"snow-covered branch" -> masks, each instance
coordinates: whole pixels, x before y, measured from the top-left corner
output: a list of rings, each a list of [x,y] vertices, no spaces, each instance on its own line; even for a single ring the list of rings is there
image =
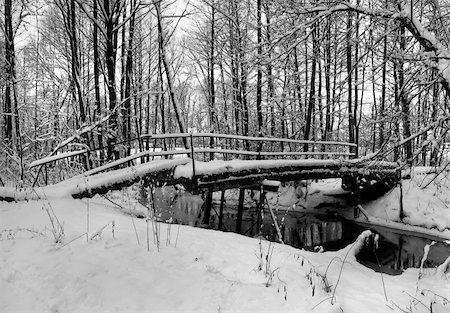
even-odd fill
[[[286,13],[299,15],[310,14],[316,14],[314,20],[320,19],[326,16],[341,12],[354,12],[373,17],[384,19],[396,20],[403,24],[406,28],[423,48],[427,52],[432,52],[436,62],[433,66],[437,69],[441,77],[441,83],[449,96],[450,94],[450,51],[437,39],[435,35],[425,28],[413,14],[410,4],[400,0],[397,0],[399,10],[397,11],[381,8],[370,8],[348,2],[330,6],[325,5],[311,6],[304,6],[296,8],[295,11],[286,12]]]

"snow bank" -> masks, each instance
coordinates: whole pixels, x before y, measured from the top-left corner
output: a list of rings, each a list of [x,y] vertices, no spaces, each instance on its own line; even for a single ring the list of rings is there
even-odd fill
[[[348,313],[371,312],[401,311],[410,307],[412,302],[411,294],[427,305],[436,298],[424,289],[448,297],[449,280],[439,275],[441,270],[429,270],[417,285],[418,269],[408,269],[403,275],[395,276],[384,275],[384,283],[389,299],[386,303],[380,275],[356,262],[353,257],[369,233],[363,233],[355,243],[338,252],[313,253],[234,234],[176,225],[158,224],[160,242],[159,253],[153,238],[154,224],[125,215],[100,196],[88,200],[58,199],[13,203],[0,202],[0,306],[0,312],[224,312],[322,312],[343,311]],[[64,229],[64,246],[54,244],[50,231],[51,225],[46,212],[42,207],[51,207]],[[87,217],[89,211],[89,235],[108,224],[100,236],[86,242]],[[439,297],[432,311],[440,313],[448,312],[448,306]],[[416,304],[414,312],[429,312],[423,307]],[[334,289],[336,303],[332,305],[329,298]],[[149,230],[150,251],[147,251],[147,230]],[[265,257],[273,247],[270,259]],[[114,238],[111,227],[114,220]],[[348,252],[344,267],[342,261]]]
[[[420,168],[418,172],[414,172],[413,178],[402,181],[403,201],[403,205],[405,217],[402,222],[410,225],[424,227],[428,229],[433,229],[450,234],[450,181],[446,172],[437,177],[433,174],[428,175],[429,171]],[[384,196],[364,204],[364,208],[373,216],[386,221],[399,221],[400,205],[400,190],[398,187],[393,189]],[[435,179],[431,183],[430,179]]]

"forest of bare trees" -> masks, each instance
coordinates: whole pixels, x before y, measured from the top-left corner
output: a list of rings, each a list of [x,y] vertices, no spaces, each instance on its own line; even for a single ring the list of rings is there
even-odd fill
[[[450,53],[450,2],[446,0],[357,0],[350,1],[288,0],[171,0],[0,0],[0,34],[0,184],[9,181],[32,181],[25,170],[31,161],[60,152],[83,148],[98,151],[94,162],[103,162],[129,155],[133,149],[145,149],[150,143],[140,137],[144,134],[204,132],[326,141],[342,141],[356,143],[358,156],[398,161],[404,164],[438,165],[449,137]]]

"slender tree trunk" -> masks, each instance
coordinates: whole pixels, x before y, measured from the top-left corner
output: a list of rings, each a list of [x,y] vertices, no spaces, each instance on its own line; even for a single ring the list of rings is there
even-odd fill
[[[211,26],[210,49],[209,72],[210,106],[209,104],[210,115],[209,113],[210,119],[209,123],[210,125],[210,132],[214,132],[217,124],[217,128],[220,123],[216,122],[217,116],[216,118],[215,102],[215,75],[214,71],[215,59],[214,55],[215,51],[215,9],[214,0],[213,0],[211,8]],[[210,144],[211,149],[214,145],[214,138],[210,136]],[[211,161],[214,157],[214,154],[212,151],[209,155]]]
[[[72,83],[75,89],[75,93],[74,95],[77,100],[79,108],[80,116],[80,120],[81,124],[85,124],[87,119],[86,108],[83,93],[81,78],[81,66],[79,58],[78,46],[80,45],[77,34],[75,0],[71,0],[67,7],[65,19],[66,28],[69,39],[71,52],[71,73]],[[60,5],[61,7],[61,13],[64,14],[64,5],[61,1]]]
[[[93,26],[93,43],[94,65],[94,79],[95,101],[95,119],[96,121],[100,119],[102,114],[101,102],[100,97],[100,83],[99,79],[100,75],[100,65],[99,49],[98,30],[98,26],[94,21]],[[104,159],[103,152],[103,131],[102,127],[99,127],[97,136],[100,152],[100,159]],[[94,19],[98,19],[98,7],[97,0],[93,0],[93,13]]]
[[[228,98],[226,89],[227,89],[225,81],[225,74],[224,72],[223,61],[219,62],[220,73],[221,83],[222,94],[223,102],[223,114],[225,127],[227,131],[225,132],[229,133],[231,129],[230,124],[229,126],[228,109]]]
[[[373,32],[371,29],[370,34],[370,45],[372,48],[371,55],[372,77],[372,96],[373,105],[371,110],[372,126],[372,145],[371,149],[373,153],[376,151],[377,135],[377,131],[378,103],[377,95],[376,80],[376,76],[375,59],[374,42]]]
[[[233,107],[235,127],[235,131],[237,135],[241,134],[241,114],[242,116],[241,107],[242,103],[241,98],[239,78],[238,50],[237,45],[237,33],[233,22],[230,18],[229,23],[229,33],[230,41],[229,39],[231,58],[231,67],[232,93],[232,100]],[[235,11],[233,4],[230,4],[229,7],[231,16],[235,15],[234,11]]]
[[[323,82],[322,77],[322,63],[320,59],[320,53],[318,50],[317,55],[319,59],[317,63],[318,71],[318,83],[317,98],[318,98],[317,102],[318,106],[317,107],[318,110],[319,124],[317,128],[314,124],[313,128],[318,130],[314,137],[313,136],[314,140],[319,139],[319,135],[323,137],[324,131],[325,133],[324,126],[323,110],[322,95]],[[317,36],[319,36],[319,27],[317,30]],[[315,119],[312,120],[315,121]]]
[[[381,149],[384,143],[385,139],[385,111],[386,95],[387,73],[387,41],[388,23],[386,20],[384,23],[383,47],[382,73],[381,90],[381,94],[379,114],[378,118],[379,120],[379,140],[378,149]],[[386,0],[386,6],[388,5]]]
[[[161,57],[164,68],[165,74],[166,72],[166,77],[170,99],[174,108],[176,118],[178,123],[179,129],[182,134],[186,132],[183,120],[181,115],[179,106],[176,100],[169,66],[166,57],[164,37],[162,26],[161,7],[160,9],[161,2],[155,2],[154,4],[156,11],[157,18],[158,38],[159,49],[161,53]],[[183,142],[185,147],[188,148],[187,140],[183,136]]]
[[[133,73],[133,64],[134,60],[133,55],[133,44],[135,28],[135,12],[136,0],[132,0],[131,5],[131,15],[129,23],[129,30],[128,47],[126,56],[125,81],[124,99],[123,122],[123,133],[124,131],[123,137],[126,142],[126,156],[130,155],[131,149],[131,134],[132,130],[131,111],[131,81]]]
[[[14,146],[13,129],[13,120],[15,120],[13,107],[15,106],[13,103],[13,90],[15,82],[15,55],[14,38],[12,22],[12,0],[5,0],[4,16],[5,18],[5,45],[6,65],[5,63],[6,73],[5,102],[4,108],[5,128],[5,137],[9,142],[12,148]]]
[[[305,141],[310,139],[311,125],[313,125],[314,113],[316,98],[316,74],[317,68],[316,70],[317,65],[319,49],[317,39],[317,32],[315,28],[312,32],[313,54],[311,69],[310,87],[309,98],[307,109],[306,123],[304,137]],[[304,151],[308,151],[308,145],[306,142],[304,145]],[[316,23],[313,27],[317,27]]]
[[[325,99],[326,103],[325,114],[325,127],[323,135],[322,140],[327,141],[330,139],[331,125],[331,61],[332,63],[331,54],[331,17],[328,17],[326,25],[325,36],[325,70],[324,68],[325,74],[325,94],[326,92]]]
[[[348,100],[347,98],[348,108],[348,117],[349,139],[349,143],[355,143],[355,119],[354,112],[352,108],[352,94],[353,88],[352,69],[353,71],[352,64],[352,43],[351,45],[352,37],[352,27],[353,21],[352,16],[352,12],[349,12],[347,19],[346,48],[347,70]],[[349,150],[354,153],[357,151],[353,147]]]
[[[107,132],[107,156],[108,160],[119,157],[118,151],[115,148],[115,144],[117,143],[118,133],[117,108],[116,79],[116,62],[117,40],[117,31],[115,28],[119,13],[116,5],[110,7],[110,0],[104,0],[103,8],[105,12],[105,18],[106,40],[105,59],[107,71],[107,84],[109,100],[109,112],[112,116],[108,119]]]
[[[121,46],[120,59],[120,71],[121,75],[120,84],[120,99],[123,103],[124,101],[125,95],[125,90],[126,68],[127,48],[126,37],[126,29],[125,24],[122,28],[121,33],[121,43],[120,48]],[[127,13],[125,8],[122,13],[122,22],[124,22],[127,17],[126,13]],[[125,124],[123,128],[126,128]],[[123,116],[124,112],[122,112]]]
[[[354,90],[355,94],[354,99],[353,114],[354,141],[357,145],[354,151],[358,157],[359,139],[359,130],[357,118],[358,118],[359,94],[358,85],[359,87],[359,35],[360,37],[359,30],[359,26],[360,22],[359,18],[359,14],[357,12],[356,17],[356,28],[355,33],[356,31],[355,39],[356,37],[355,44],[355,53],[354,74],[355,72],[354,79],[355,77]],[[359,4],[359,0],[357,0],[358,6]]]
[[[437,103],[439,103],[439,87],[437,83],[434,83],[432,87],[432,100],[430,105],[431,115],[431,120],[434,121],[436,120],[438,111],[437,107]],[[436,147],[432,147],[431,150],[430,161],[429,165],[434,166],[438,165],[437,158],[438,160],[438,148]],[[437,78],[438,74],[436,72],[431,75]],[[435,132],[434,137],[435,138],[439,138],[439,137],[438,135],[437,137]],[[439,130],[433,130],[436,132]]]
[[[273,67],[271,62],[268,62],[267,67],[267,101],[269,106],[270,114],[270,123],[269,134],[273,137],[275,133],[275,117],[274,102],[275,90],[273,78]],[[271,31],[270,26],[271,22],[270,17],[269,5],[266,3],[264,6],[265,10],[266,22],[266,40],[265,44],[267,48],[267,52],[268,60],[271,60],[272,56],[270,47],[271,41]]]
[[[249,112],[247,100],[247,73],[246,66],[244,60],[244,49],[243,44],[241,41],[239,45],[240,55],[240,61],[239,61],[241,69],[240,78],[240,90],[242,102],[243,118],[243,134],[246,136],[250,135],[249,134]],[[247,146],[248,145],[249,141],[246,141]]]
[[[394,60],[394,64],[393,68],[394,74],[394,108],[395,116],[393,120],[391,122],[391,133],[393,130],[394,136],[394,138],[398,141],[400,141],[400,129],[399,125],[400,117],[399,119],[400,109],[400,100],[399,89],[400,91],[399,84],[399,64],[398,60]],[[399,160],[400,158],[400,150],[398,146],[397,145],[394,149],[394,155],[393,160]]]
[[[303,119],[299,121],[299,125],[303,126],[304,119],[304,114],[305,112],[302,100],[302,94],[301,85],[302,87],[301,79],[299,62],[298,57],[298,51],[297,47],[293,50],[294,55],[294,59],[295,81],[295,85],[296,85],[295,89],[297,94],[297,98],[298,110],[299,116],[303,117]],[[301,129],[299,129],[297,134],[297,138],[301,136]]]
[[[12,2],[11,0],[5,0],[4,12],[5,22],[4,26],[5,28],[5,35],[6,73],[5,104],[4,110],[5,120],[5,136],[7,140],[7,144],[12,148],[12,151],[17,152],[19,158],[20,174],[20,179],[22,182],[24,177],[23,164],[23,157],[22,142],[20,130],[20,125],[18,103],[16,88],[15,48],[14,41]]]
[[[411,136],[411,127],[409,103],[405,88],[404,67],[404,61],[400,55],[399,64],[399,79],[400,95],[400,99],[403,129],[403,137],[407,138]],[[402,52],[406,52],[406,32],[405,28],[402,24],[399,29],[400,51]],[[412,145],[413,141],[409,141],[405,143],[405,156],[408,163],[412,163]]]
[[[257,113],[258,127],[258,136],[263,136],[263,125],[262,102],[262,70],[261,66],[262,48],[262,33],[261,10],[261,0],[257,0],[257,59],[257,69],[256,104]]]
[[[158,84],[159,90],[161,94],[159,95],[158,96],[157,107],[159,107],[161,116],[161,131],[164,135],[166,132],[165,104],[164,87],[163,75],[162,64],[162,54],[160,49],[158,49]],[[155,134],[157,130],[157,111],[155,114]],[[167,150],[166,143],[165,139],[164,142],[164,150]]]

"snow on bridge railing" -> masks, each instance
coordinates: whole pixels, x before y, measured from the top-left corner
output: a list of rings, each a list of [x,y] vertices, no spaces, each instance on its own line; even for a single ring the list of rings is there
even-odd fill
[[[87,153],[88,149],[82,149],[84,150],[79,150],[66,152],[57,154],[55,155],[40,159],[34,161],[29,164],[28,167],[30,169],[34,167],[42,165],[59,160]]]
[[[224,159],[228,159],[230,155],[241,155],[262,157],[291,156],[337,156],[356,157],[357,144],[353,143],[334,141],[318,141],[268,137],[261,137],[208,133],[174,133],[170,134],[152,134],[142,135],[138,140],[147,141],[147,147],[150,140],[154,140],[153,147],[157,146],[162,148],[175,147],[179,144],[183,144],[183,148],[195,148],[195,153],[202,153],[206,162],[206,153],[210,154],[209,160],[216,159],[214,153],[222,153]],[[204,148],[213,149],[218,150],[207,150]],[[202,152],[198,148],[203,148]],[[179,139],[183,139],[182,143]],[[352,148],[355,152],[351,152]],[[190,140],[185,139],[190,138]]]
[[[86,165],[86,172],[80,175],[86,176],[98,173],[132,162],[137,159],[141,159],[141,162],[147,162],[154,158],[181,156],[189,157],[195,160],[199,155],[203,155],[203,161],[207,161],[206,155],[209,155],[209,160],[218,159],[229,159],[240,156],[261,158],[288,157],[303,157],[307,156],[324,157],[354,157],[355,153],[348,150],[358,147],[355,143],[332,141],[320,141],[267,137],[258,137],[210,133],[171,133],[167,134],[148,134],[115,144],[118,145],[133,141],[141,141],[139,147],[144,148],[143,141],[147,141],[146,150],[132,149],[132,151],[140,151],[128,156],[91,169]],[[94,148],[89,150],[86,149],[62,153],[35,161],[29,164],[29,169],[40,166],[36,176],[34,186],[37,181],[42,168],[45,167],[45,177],[47,177],[47,164],[56,161],[84,154],[86,159],[93,158],[98,154],[90,153],[102,149]],[[325,151],[326,147],[334,147],[341,151]],[[148,143],[150,140],[154,141],[151,148]],[[189,147],[185,147],[185,143],[189,143]],[[184,139],[182,143],[176,140]],[[322,151],[317,150],[319,145]],[[308,150],[312,147],[313,151]]]
[[[225,134],[211,133],[171,133],[167,134],[149,134],[141,135],[140,138],[143,139],[149,138],[150,139],[172,139],[193,137],[194,138],[214,138],[231,139],[247,141],[275,142],[293,143],[298,144],[319,145],[340,146],[357,147],[357,144],[353,143],[334,141],[323,141],[303,140],[283,138],[269,137],[264,137],[246,136]],[[139,140],[139,138],[135,138],[134,140]]]

